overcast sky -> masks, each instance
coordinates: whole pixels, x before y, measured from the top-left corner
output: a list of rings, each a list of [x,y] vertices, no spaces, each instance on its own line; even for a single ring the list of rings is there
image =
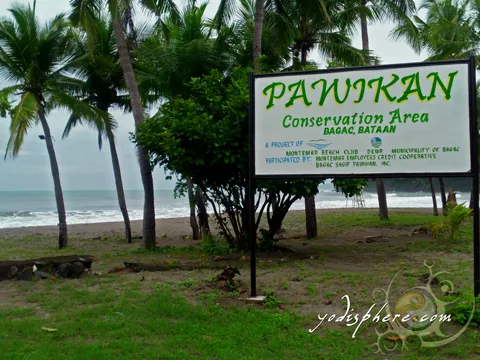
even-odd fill
[[[64,112],[53,112],[48,119],[52,135],[56,139],[55,148],[58,160],[63,190],[114,190],[113,172],[108,147],[99,152],[97,144],[97,133],[89,128],[75,128],[67,140],[62,140],[61,137],[68,114]],[[37,137],[43,133],[40,125],[30,131],[26,137],[20,154],[14,161],[9,158],[3,162],[4,149],[8,140],[9,119],[0,118],[0,190],[53,190],[53,185],[45,143]],[[129,133],[134,131],[134,124],[133,117],[119,112],[113,113],[119,124],[117,135],[117,145],[125,189],[130,190],[142,189],[141,180],[133,144],[129,140]],[[373,25],[369,28],[370,46],[382,60],[383,64],[422,61],[421,57],[417,55],[404,43],[390,41],[387,36],[392,26],[388,24]],[[45,21],[57,13],[69,11],[69,0],[37,0],[37,15],[41,21]],[[162,170],[156,169],[154,173],[155,189],[173,189],[173,182],[166,180]],[[7,7],[12,3],[8,0],[0,0],[0,16],[8,16]],[[220,0],[211,0],[207,9],[207,16],[212,17]],[[354,40],[356,46],[360,47],[362,43],[358,35]],[[33,1],[17,0],[18,3],[33,3]],[[177,4],[181,5],[185,2],[176,0]],[[144,21],[145,15],[140,15]],[[3,79],[0,79],[1,88]]]

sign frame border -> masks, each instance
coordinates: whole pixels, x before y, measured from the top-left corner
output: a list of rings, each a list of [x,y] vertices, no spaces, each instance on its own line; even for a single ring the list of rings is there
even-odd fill
[[[315,179],[336,177],[341,178],[420,178],[443,177],[466,177],[472,179],[473,203],[473,208],[474,278],[474,295],[476,299],[480,292],[480,224],[479,207],[480,203],[479,194],[479,154],[477,118],[476,85],[476,68],[475,57],[471,55],[470,59],[417,62],[369,66],[327,69],[308,71],[282,72],[255,74],[251,71],[249,80],[250,90],[249,129],[249,163],[247,177],[246,200],[246,209],[248,221],[247,226],[247,232],[249,240],[250,254],[250,265],[251,297],[257,297],[256,272],[256,249],[255,206],[256,179]],[[384,173],[338,174],[334,173],[324,174],[289,174],[267,175],[257,175],[255,165],[255,79],[269,77],[320,74],[371,70],[375,71],[389,69],[424,67],[435,65],[450,65],[452,64],[463,64],[468,66],[469,127],[470,135],[470,171],[464,172],[450,172],[430,173],[426,172],[410,173]]]
[[[470,83],[471,75],[470,60],[446,60],[444,61],[414,62],[414,63],[395,64],[368,66],[314,70],[305,71],[265,73],[261,74],[252,74],[251,89],[253,96],[250,101],[251,107],[249,132],[250,146],[255,147],[255,79],[260,78],[278,77],[280,76],[284,77],[300,75],[314,75],[371,70],[376,71],[380,70],[405,68],[426,67],[433,65],[452,65],[459,64],[468,66],[468,78]],[[274,178],[291,179],[311,179],[336,177],[347,178],[356,178],[360,177],[369,178],[387,178],[398,177],[402,178],[417,177],[464,177],[471,176],[474,170],[474,159],[472,145],[472,137],[470,136],[470,170],[465,172],[417,172],[413,173],[409,172],[403,172],[347,174],[338,174],[333,171],[325,174],[295,174],[257,175],[256,171],[255,152],[250,153],[250,161],[253,161],[254,177],[257,179],[270,179]],[[469,97],[469,125],[470,135],[476,126],[476,116],[472,117],[471,104],[472,90],[469,83],[468,95]]]

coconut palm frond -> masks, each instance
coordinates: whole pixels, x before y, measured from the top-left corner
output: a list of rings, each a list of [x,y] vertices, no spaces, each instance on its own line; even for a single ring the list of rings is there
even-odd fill
[[[59,91],[52,91],[52,95],[51,100],[57,108],[63,108],[73,113],[77,117],[82,119],[85,123],[101,132],[115,131],[118,125],[109,114],[89,104],[74,97]]]
[[[8,141],[4,158],[6,158],[10,154],[14,158],[18,155],[24,140],[24,138],[28,131],[36,122],[38,114],[38,107],[37,100],[34,94],[26,92],[21,98],[17,106],[14,107],[11,111],[10,136]]]

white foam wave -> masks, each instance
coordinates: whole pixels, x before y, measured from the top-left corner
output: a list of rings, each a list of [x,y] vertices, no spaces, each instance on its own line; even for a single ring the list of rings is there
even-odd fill
[[[13,228],[43,226],[55,226],[59,223],[56,212],[39,212],[17,211],[0,217],[0,228]],[[71,211],[67,212],[67,218],[68,224],[100,223],[105,222],[118,222],[123,220],[120,210],[91,210],[89,211]],[[427,193],[421,193],[402,195],[398,195],[394,193],[387,194],[388,206],[392,208],[432,208],[432,202],[431,196]],[[351,197],[348,202],[342,194],[328,192],[321,193],[316,196],[316,205],[317,209],[321,209],[350,208],[354,206]],[[165,218],[173,218],[189,216],[189,207],[177,204],[168,206],[160,206],[156,208],[156,218],[160,219]],[[376,193],[365,193],[364,198],[366,208],[378,208],[378,202]],[[141,220],[143,216],[143,211],[139,209],[129,211],[130,220]],[[291,206],[293,210],[304,210],[304,202],[302,198]],[[463,194],[457,193],[457,199],[464,198],[469,199],[470,194]],[[440,196],[437,196],[437,202],[441,207],[441,201]]]
[[[0,228],[17,228],[24,227],[47,226],[56,226],[58,222],[57,212],[30,212],[30,216],[9,216],[0,218]],[[101,210],[99,211],[73,211],[67,212],[67,220],[68,224],[79,224],[94,223],[113,222],[124,221],[120,211],[112,210]],[[162,208],[156,209],[156,219],[183,217],[189,215],[189,209],[186,205],[185,207],[168,208]],[[129,213],[130,220],[141,220],[143,217],[143,210],[131,210]]]

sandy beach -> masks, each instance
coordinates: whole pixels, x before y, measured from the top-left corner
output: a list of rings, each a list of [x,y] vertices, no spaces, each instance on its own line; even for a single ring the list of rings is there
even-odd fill
[[[68,225],[69,236],[74,237],[81,237],[92,238],[116,235],[122,235],[124,232],[124,222],[104,222],[102,223],[74,224]],[[169,237],[173,237],[178,238],[190,235],[190,227],[189,218],[171,218],[167,219],[156,219],[157,238],[165,234]],[[8,237],[41,236],[54,236],[58,235],[58,228],[55,226],[36,226],[32,227],[12,228],[0,229],[0,237]],[[132,232],[132,236],[136,238],[140,237],[142,232],[142,220],[131,221]]]
[[[100,223],[76,224],[68,225],[69,237],[91,238],[96,238],[110,236],[122,236],[124,232],[124,227],[123,222],[104,222]],[[162,238],[163,234],[166,234],[168,239],[184,239],[192,234],[188,216],[176,218],[157,219],[156,224],[157,238]],[[21,238],[25,236],[54,236],[58,235],[58,228],[55,226],[35,226],[31,227],[11,228],[0,229],[0,238]],[[373,216],[377,209],[321,209],[316,211],[319,216],[323,213],[348,213],[371,212]],[[390,209],[390,213],[414,213],[431,214],[433,209],[421,208],[403,208],[401,209]],[[142,228],[142,220],[131,221],[132,234],[137,240],[141,238]],[[211,230],[215,233],[215,225],[211,216],[210,223]],[[291,210],[291,212],[303,212],[300,210]]]

